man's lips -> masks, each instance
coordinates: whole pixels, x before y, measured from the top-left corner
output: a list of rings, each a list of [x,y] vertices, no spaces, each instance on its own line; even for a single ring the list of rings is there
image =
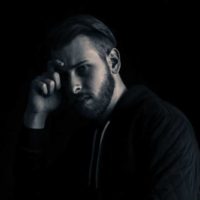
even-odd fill
[[[82,103],[91,99],[92,98],[91,95],[87,94],[78,94],[80,95],[76,95],[74,98],[74,103]]]

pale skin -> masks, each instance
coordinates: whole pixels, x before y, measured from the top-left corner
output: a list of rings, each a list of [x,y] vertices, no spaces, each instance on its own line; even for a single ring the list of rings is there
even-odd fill
[[[71,41],[70,43],[60,50],[55,52],[54,56],[54,60],[61,68],[65,66],[64,70],[67,72],[70,81],[67,87],[69,91],[69,99],[71,94],[75,94],[81,92],[91,92],[98,97],[99,92],[101,83],[102,83],[105,72],[105,63],[99,55],[96,48],[95,48],[90,39],[87,36],[81,35]],[[60,93],[61,86],[61,75],[57,72],[50,65],[47,72],[35,78],[32,82],[30,89],[29,98],[26,110],[24,116],[24,123],[26,127],[36,129],[41,129],[45,127],[46,120],[50,112],[56,110],[60,104],[62,97]],[[110,72],[114,79],[115,85],[114,91],[110,102],[105,113],[104,117],[111,112],[121,95],[127,90],[119,74],[120,66],[121,66],[119,53],[116,49],[112,49],[109,55],[106,56],[106,61],[109,67]],[[88,104],[92,103],[88,101]],[[85,73],[83,77],[83,72]]]

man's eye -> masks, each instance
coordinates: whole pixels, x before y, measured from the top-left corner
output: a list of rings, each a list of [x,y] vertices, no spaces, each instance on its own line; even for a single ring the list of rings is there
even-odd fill
[[[88,66],[87,65],[83,65],[77,68],[77,73],[80,75],[84,75],[88,70]]]

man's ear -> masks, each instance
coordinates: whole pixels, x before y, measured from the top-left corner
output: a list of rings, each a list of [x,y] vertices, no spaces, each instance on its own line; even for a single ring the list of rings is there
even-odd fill
[[[113,48],[110,52],[107,58],[108,64],[112,73],[114,74],[118,74],[120,70],[121,64],[120,55],[119,51],[115,48]]]

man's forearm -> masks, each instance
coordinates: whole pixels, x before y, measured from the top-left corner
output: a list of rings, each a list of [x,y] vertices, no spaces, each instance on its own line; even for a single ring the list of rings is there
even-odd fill
[[[27,128],[36,129],[43,129],[45,126],[46,121],[47,117],[47,113],[33,113],[26,111],[24,115],[24,124]]]

